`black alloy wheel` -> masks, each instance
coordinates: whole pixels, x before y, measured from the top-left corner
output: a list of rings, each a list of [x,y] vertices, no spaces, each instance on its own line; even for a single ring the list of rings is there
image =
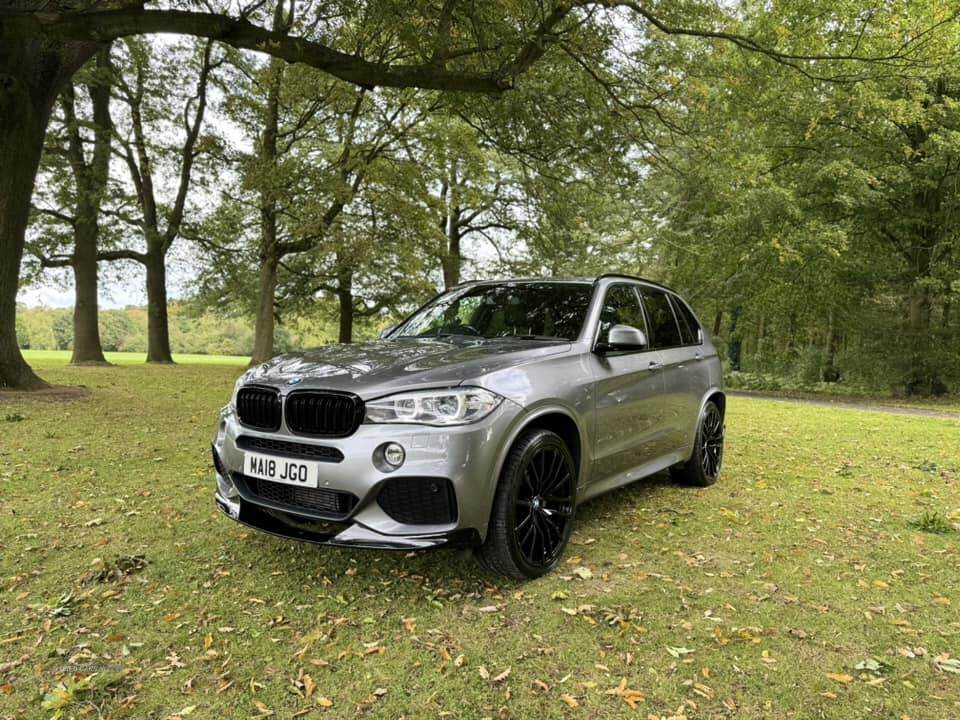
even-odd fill
[[[705,403],[698,426],[694,448],[690,459],[684,463],[671,468],[671,474],[676,481],[682,484],[703,487],[715,484],[721,472],[724,448],[724,415],[715,401],[711,400]]]
[[[529,579],[543,575],[555,566],[567,544],[575,516],[577,470],[571,453],[565,442],[556,433],[535,428],[521,435],[508,455],[494,501],[487,537],[479,553],[482,560],[490,569],[516,579]]]

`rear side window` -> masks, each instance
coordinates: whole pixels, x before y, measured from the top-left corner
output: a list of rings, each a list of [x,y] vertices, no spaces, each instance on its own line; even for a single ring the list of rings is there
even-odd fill
[[[680,327],[681,336],[684,344],[702,344],[702,339],[701,329],[699,324],[689,308],[679,297],[674,295],[670,298],[674,308]]]
[[[678,324],[666,293],[652,288],[641,287],[640,292],[650,325],[652,348],[665,348],[678,346],[683,344]]]

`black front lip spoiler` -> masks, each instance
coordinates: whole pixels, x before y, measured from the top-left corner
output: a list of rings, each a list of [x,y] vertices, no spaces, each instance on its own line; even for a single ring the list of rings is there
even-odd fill
[[[316,523],[314,519],[277,511],[269,511],[245,500],[239,499],[240,509],[237,515],[233,515],[218,496],[216,502],[219,509],[230,518],[254,529],[284,538],[317,544],[347,547],[409,551],[445,547],[474,547],[480,543],[479,533],[473,529],[459,529],[441,535],[421,536],[390,536],[378,533],[357,523],[347,522]]]

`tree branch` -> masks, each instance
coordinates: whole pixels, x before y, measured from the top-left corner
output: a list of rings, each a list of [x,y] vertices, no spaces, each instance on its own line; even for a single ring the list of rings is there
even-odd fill
[[[1,13],[11,18],[10,24],[22,33],[53,35],[68,39],[102,42],[129,36],[158,33],[171,33],[197,36],[219,41],[238,48],[261,52],[292,62],[300,62],[317,68],[348,82],[365,87],[415,87],[430,89],[488,93],[497,93],[512,86],[512,77],[503,73],[481,73],[446,70],[432,63],[400,65],[369,61],[359,56],[342,52],[317,42],[262,28],[242,19],[231,18],[220,14],[170,10],[150,10],[134,7],[124,9],[71,13],[36,13],[6,10]],[[530,65],[527,59],[513,64],[518,71]]]
[[[140,263],[145,264],[147,260],[146,254],[130,250],[116,250],[112,251],[101,251],[97,253],[97,261],[105,261],[132,260]]]

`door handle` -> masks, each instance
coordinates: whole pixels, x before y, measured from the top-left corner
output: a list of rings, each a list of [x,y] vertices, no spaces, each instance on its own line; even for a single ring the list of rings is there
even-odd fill
[[[663,368],[663,363],[659,361],[651,360],[648,365],[648,369],[652,371],[659,370]]]

